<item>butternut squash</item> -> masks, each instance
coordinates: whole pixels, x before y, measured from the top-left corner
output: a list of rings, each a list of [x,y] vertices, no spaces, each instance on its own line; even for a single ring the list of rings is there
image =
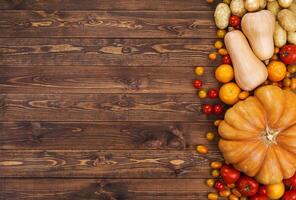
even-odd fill
[[[269,11],[267,10],[261,10],[261,11],[253,13],[247,13],[243,18],[241,24],[243,32],[248,39],[253,50],[256,56],[260,59],[264,61],[267,60],[273,56],[274,50],[273,34],[275,29],[275,18],[273,14]]]
[[[227,33],[224,39],[227,50],[230,56],[232,61],[235,74],[235,79],[240,88],[246,91],[250,91],[254,89],[263,83],[267,79],[268,73],[265,65],[255,56],[250,47],[246,38],[241,31],[235,30]]]

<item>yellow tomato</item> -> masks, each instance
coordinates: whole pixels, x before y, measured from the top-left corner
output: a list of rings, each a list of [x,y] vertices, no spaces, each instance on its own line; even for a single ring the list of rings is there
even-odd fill
[[[224,190],[219,192],[220,197],[227,197],[231,195],[231,191],[228,189]]]
[[[213,187],[215,183],[215,180],[213,179],[208,179],[207,178],[206,183],[208,187]]]
[[[223,165],[222,162],[218,161],[214,161],[213,163],[212,161],[210,165],[212,169],[220,169],[222,166]]]
[[[267,185],[267,196],[271,199],[273,200],[280,199],[283,195],[285,191],[285,187],[283,183],[282,182],[275,184]]]
[[[221,100],[225,103],[229,105],[232,105],[236,103],[239,99],[239,95],[241,91],[239,87],[235,83],[231,82],[229,83],[227,83],[222,86],[219,91],[219,96]]]
[[[210,132],[207,132],[206,135],[206,139],[209,141],[213,141],[215,137],[214,133]]]
[[[268,72],[268,79],[272,81],[277,82],[283,80],[285,77],[287,72],[285,64],[279,61],[272,61],[272,62],[268,64],[267,68]]]
[[[207,91],[203,89],[199,91],[198,94],[199,98],[201,98],[202,99],[207,97]]]
[[[249,96],[249,92],[248,91],[244,91],[239,94],[239,99],[243,100],[247,98]]]
[[[209,193],[208,196],[208,200],[218,200],[218,195],[215,193]]]
[[[231,81],[232,79],[233,81],[234,75],[234,71],[231,65],[225,64],[221,64],[223,65],[218,66],[215,71],[215,76],[218,81],[223,83],[227,83]]]
[[[206,146],[202,145],[198,145],[196,149],[198,153],[203,154],[207,154],[208,152],[208,148]]]
[[[204,67],[196,67],[195,70],[195,74],[199,76],[203,75],[204,73]]]
[[[226,31],[222,29],[219,29],[217,32],[217,37],[220,38],[224,38],[225,34],[226,36]]]
[[[221,49],[223,46],[223,42],[218,40],[219,41],[216,41],[214,45],[216,49]]]
[[[217,56],[218,55],[214,52],[209,54],[209,59],[212,60],[216,60]]]

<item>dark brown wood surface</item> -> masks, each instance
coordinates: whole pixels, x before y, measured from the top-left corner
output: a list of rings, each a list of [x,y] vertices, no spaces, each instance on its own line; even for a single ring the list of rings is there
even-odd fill
[[[217,147],[217,140],[209,142],[204,138],[207,131],[218,132],[212,123],[218,116],[208,117],[201,113],[203,103],[216,103],[216,100],[200,100],[192,84],[195,79],[194,70],[195,66],[205,66],[205,75],[200,77],[206,89],[218,87],[213,75],[215,66],[219,63],[219,59],[214,62],[208,61],[208,54],[214,50],[213,45],[216,31],[213,21],[213,9],[216,3],[209,5],[203,0],[190,1],[170,0],[46,0],[1,0],[0,6],[0,200],[59,199],[140,200],[199,200],[206,199],[207,193],[211,191],[204,183],[210,176],[209,162],[222,159]],[[209,154],[203,155],[196,153],[195,149],[197,144],[203,144],[209,147]]]

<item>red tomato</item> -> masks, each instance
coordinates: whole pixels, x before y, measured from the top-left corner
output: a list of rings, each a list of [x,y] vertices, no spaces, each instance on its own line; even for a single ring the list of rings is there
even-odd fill
[[[284,184],[289,187],[296,190],[296,172],[291,178],[283,180]]]
[[[225,186],[221,180],[220,180],[216,181],[216,182],[214,186],[215,189],[220,192],[220,191],[224,191],[225,190]]]
[[[232,63],[231,59],[229,55],[224,55],[222,58],[222,64],[227,64],[231,65]]]
[[[203,113],[209,115],[207,114],[211,114],[213,111],[213,106],[209,104],[205,104],[204,106],[203,104]]]
[[[296,62],[296,45],[288,44],[290,45],[286,45],[282,47],[279,53],[280,55],[280,59],[286,64],[295,64]]]
[[[202,81],[200,80],[195,80],[194,82],[194,86],[196,89],[200,89],[202,86]]]
[[[245,175],[239,178],[237,185],[237,188],[243,196],[251,196],[255,195],[258,191],[259,187],[259,184],[255,179]]]
[[[233,15],[229,18],[229,24],[234,27],[236,28],[237,27],[240,25],[240,21],[241,21],[240,17]]]
[[[296,190],[289,190],[291,191],[286,191],[283,197],[282,196],[282,200],[296,200]]]
[[[249,199],[252,200],[268,200],[268,197],[266,195],[262,195],[258,194],[253,196]]]
[[[261,185],[259,188],[258,194],[263,195],[267,195],[267,187],[265,185]]]
[[[218,97],[218,92],[219,94],[218,90],[214,89],[210,89],[207,94],[209,98],[213,99]]]
[[[217,115],[221,114],[223,112],[223,108],[222,105],[218,104],[215,104],[213,107],[213,113]]]
[[[235,169],[230,165],[223,165],[223,167],[221,169],[221,175],[224,181],[228,184],[232,184],[236,182],[240,177],[240,171],[239,171]]]

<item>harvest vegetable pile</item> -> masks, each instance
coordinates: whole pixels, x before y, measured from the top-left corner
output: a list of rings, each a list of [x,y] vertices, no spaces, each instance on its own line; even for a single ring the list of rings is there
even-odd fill
[[[225,162],[215,161],[211,163],[211,174],[213,178],[207,180],[206,184],[210,187],[214,188],[216,192],[208,193],[208,199],[216,200],[220,197],[232,200],[266,200],[271,199],[296,200],[296,80],[295,76],[296,68],[296,0],[223,0],[215,9],[214,18],[217,29],[217,40],[214,45],[217,51],[209,54],[209,59],[213,60],[220,59],[221,63],[215,70],[215,77],[221,84],[220,89],[211,89],[207,91],[200,80],[195,80],[194,85],[200,98],[218,98],[226,105],[218,104],[204,104],[202,111],[207,115],[215,114],[217,115],[224,114],[224,120],[215,120],[219,135],[219,147]],[[197,145],[197,152],[201,154],[209,153],[207,147],[203,145]],[[198,66],[195,70],[196,76],[202,76],[205,68]],[[210,141],[214,141],[215,133],[209,132],[205,136]],[[214,0],[207,0],[210,4]]]

